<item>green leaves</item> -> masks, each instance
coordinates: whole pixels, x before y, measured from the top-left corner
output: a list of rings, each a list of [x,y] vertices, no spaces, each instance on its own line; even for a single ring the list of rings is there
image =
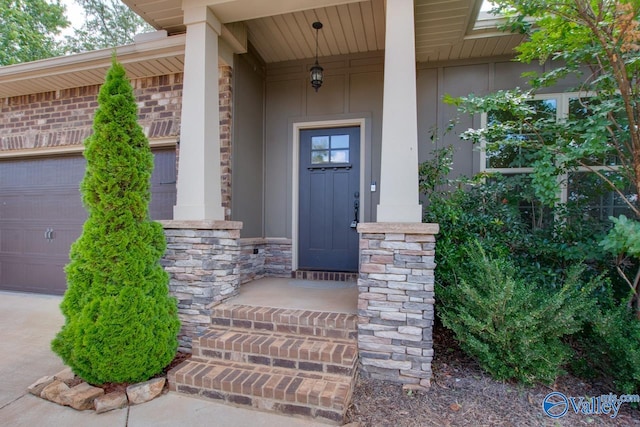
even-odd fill
[[[76,53],[120,46],[133,43],[133,37],[139,33],[153,31],[152,27],[119,0],[74,0],[83,7],[85,13],[84,22],[79,25],[72,36],[58,37],[63,29],[67,28],[71,24],[65,16],[65,6],[58,0],[0,0],[0,66],[32,61],[63,55],[69,53]]]
[[[612,217],[608,218],[613,222],[614,226],[604,240],[599,244],[606,250],[614,255],[625,254],[636,258],[640,258],[640,222],[629,219],[622,214],[619,218]]]
[[[72,53],[76,53],[120,46],[132,43],[134,35],[143,32],[153,31],[152,27],[119,0],[76,0],[83,8],[85,12],[85,20],[82,26],[76,29],[73,36],[66,36],[66,49]]]
[[[419,167],[419,188],[421,192],[428,195],[434,192],[437,187],[444,185],[448,182],[447,177],[452,169],[454,147],[450,145],[446,147],[434,150],[431,159],[420,164]]]
[[[55,37],[62,29],[67,27],[69,23],[64,15],[64,7],[59,0],[50,1],[42,0],[0,0],[0,66],[8,65],[56,56],[62,54],[63,49]]]
[[[581,328],[586,316],[595,306],[595,299],[591,296],[598,283],[597,278],[586,284],[581,283],[582,267],[571,268],[561,289],[547,292],[543,286],[519,275],[514,265],[504,257],[487,255],[481,245],[476,241],[465,246],[467,264],[458,266],[457,273],[459,279],[456,284],[439,290],[440,315],[444,325],[453,331],[462,348],[477,360],[483,368],[495,378],[501,380],[515,379],[525,384],[531,384],[537,382],[552,383],[561,372],[561,367],[571,354],[571,349],[561,341],[562,337],[576,332]]]
[[[123,67],[114,60],[98,96],[99,106],[94,119],[94,134],[85,141],[87,166],[80,190],[89,215],[79,239],[71,247],[70,262],[66,267],[68,287],[61,305],[66,322],[52,343],[52,348],[75,373],[90,383],[97,384],[108,382],[137,382],[146,380],[162,370],[173,358],[177,349],[177,334],[180,326],[175,299],[169,296],[168,276],[159,263],[166,247],[162,226],[149,219],[148,208],[153,157],[146,137],[138,124],[135,99]]]

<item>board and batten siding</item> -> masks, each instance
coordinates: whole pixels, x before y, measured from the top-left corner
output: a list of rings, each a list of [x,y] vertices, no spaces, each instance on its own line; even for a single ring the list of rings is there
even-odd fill
[[[375,222],[376,208],[379,202],[384,62],[384,52],[375,52],[366,54],[320,58],[320,63],[325,71],[325,81],[316,94],[308,80],[308,70],[312,64],[312,60],[267,64],[265,99],[265,236],[292,238],[292,204],[295,199],[292,193],[293,172],[292,167],[292,123],[299,122],[350,119],[362,116],[370,123],[366,140],[366,158],[361,160],[364,171],[364,194],[360,196],[364,222]],[[456,146],[453,176],[471,176],[479,171],[479,154],[469,142],[460,140],[459,134],[470,127],[480,125],[479,117],[462,117],[453,132],[443,133],[449,122],[457,116],[456,108],[442,103],[443,95],[461,96],[472,93],[483,95],[499,89],[527,88],[526,80],[521,77],[522,72],[543,69],[536,64],[526,65],[514,62],[507,57],[441,63],[417,63],[417,88],[419,159],[424,161],[430,158],[435,148],[450,145]],[[374,180],[378,185],[376,192],[370,192],[370,185]],[[432,143],[432,134],[437,129],[438,137]]]

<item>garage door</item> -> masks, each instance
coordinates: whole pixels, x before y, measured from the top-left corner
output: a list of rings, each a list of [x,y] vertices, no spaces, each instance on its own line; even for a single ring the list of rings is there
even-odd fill
[[[81,155],[0,161],[0,289],[55,294],[62,294],[67,287],[63,268],[69,261],[68,255],[71,244],[80,236],[86,216],[79,191],[79,185],[84,175],[85,159]],[[152,178],[152,198],[150,212],[152,219],[171,219],[176,192],[175,150],[160,150],[154,152],[155,166]]]

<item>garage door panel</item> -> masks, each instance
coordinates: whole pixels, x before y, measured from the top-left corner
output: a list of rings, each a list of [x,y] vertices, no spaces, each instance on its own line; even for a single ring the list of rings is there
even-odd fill
[[[32,256],[26,263],[23,257],[8,257],[3,260],[1,274],[14,278],[12,282],[5,285],[1,288],[8,290],[34,292],[54,294],[60,294],[64,293],[65,287],[52,287],[51,283],[65,282],[64,263],[44,257]]]
[[[0,256],[12,254],[22,254],[24,251],[24,234],[21,227],[8,225],[4,226],[0,223]]]
[[[23,234],[24,248],[23,255],[47,255],[51,253],[50,249],[47,245],[47,241],[45,237],[47,229],[41,226],[36,226],[23,229]],[[55,252],[51,255],[55,256]]]
[[[21,207],[23,202],[21,194],[5,194],[0,196],[0,220],[12,220],[21,219],[23,213]]]
[[[83,206],[79,189],[84,174],[85,160],[81,155],[76,156],[0,161],[0,289],[16,290],[60,294],[67,288],[64,267],[68,262],[68,256],[71,244],[80,236],[87,214]],[[152,219],[172,219],[175,202],[176,161],[175,150],[154,151],[155,168],[152,177],[152,201],[150,205],[150,215]]]
[[[54,188],[62,186],[77,186],[84,174],[84,169],[85,159],[81,156],[70,156],[66,157],[60,157],[38,158],[6,162],[12,164],[12,166],[0,168],[0,186],[4,188],[25,189],[30,188]]]

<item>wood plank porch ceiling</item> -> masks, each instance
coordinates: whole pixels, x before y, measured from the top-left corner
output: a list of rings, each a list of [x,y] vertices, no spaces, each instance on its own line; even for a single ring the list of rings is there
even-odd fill
[[[263,11],[245,7],[244,15],[233,10],[235,2],[218,2],[210,7],[223,23],[229,23],[242,17],[248,29],[249,40],[265,62],[270,63],[309,58],[315,56],[315,33],[311,26],[314,21],[321,21],[325,26],[319,33],[319,56],[326,56],[384,50],[386,0],[336,0],[322,2],[328,6],[316,8],[304,8],[315,2],[298,1],[299,9],[285,13],[260,16]],[[416,57],[418,62],[445,61],[490,56],[509,55],[522,38],[497,32],[490,26],[483,31],[473,30],[482,0],[415,0]],[[157,29],[165,29],[171,34],[184,32],[182,5],[182,0],[122,0],[130,7]],[[237,3],[252,3],[245,0]]]

